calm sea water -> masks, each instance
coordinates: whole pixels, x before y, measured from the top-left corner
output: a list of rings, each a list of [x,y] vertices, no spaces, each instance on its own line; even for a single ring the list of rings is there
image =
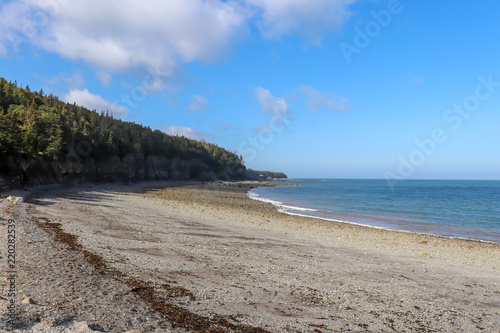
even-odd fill
[[[293,214],[306,215],[390,229],[395,229],[451,237],[477,239],[496,243],[500,243],[500,181],[408,180],[400,182],[391,188],[385,180],[316,180],[312,181],[293,181],[284,183],[300,185],[292,187],[266,187],[253,190],[248,195],[255,199],[273,202],[281,211]]]

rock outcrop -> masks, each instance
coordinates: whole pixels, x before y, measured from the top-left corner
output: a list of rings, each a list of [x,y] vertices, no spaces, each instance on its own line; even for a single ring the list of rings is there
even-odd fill
[[[52,161],[42,156],[29,160],[22,157],[8,157],[6,161],[1,161],[0,166],[0,190],[58,183],[66,183],[71,184],[89,182],[129,182],[145,180],[184,179],[197,178],[218,178],[211,170],[204,170],[203,174],[199,173],[201,163],[197,161],[184,160],[151,155],[146,157],[142,154],[129,154],[122,158],[115,156],[98,162],[92,158],[80,158],[68,157],[64,160]]]

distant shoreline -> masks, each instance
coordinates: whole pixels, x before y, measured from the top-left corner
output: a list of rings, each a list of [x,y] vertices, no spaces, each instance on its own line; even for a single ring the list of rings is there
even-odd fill
[[[275,178],[270,181],[295,181],[299,182],[306,181],[315,181],[311,179],[306,179],[290,178]]]

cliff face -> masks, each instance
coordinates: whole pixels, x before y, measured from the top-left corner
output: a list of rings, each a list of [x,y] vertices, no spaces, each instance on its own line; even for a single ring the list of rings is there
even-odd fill
[[[151,155],[146,157],[142,154],[129,154],[121,159],[117,156],[97,162],[93,158],[79,159],[71,157],[58,161],[50,161],[43,157],[28,160],[22,157],[7,157],[7,161],[1,161],[0,174],[0,190],[58,183],[66,183],[71,184],[89,182],[123,182],[127,183],[132,181],[149,180],[182,179],[187,179],[195,177],[204,179],[229,178],[224,175],[217,175],[209,170],[200,171],[200,163],[196,161],[183,160]]]
[[[124,182],[159,179],[240,179],[245,177],[245,167],[241,157],[217,145],[180,136],[172,136],[145,126],[125,121],[73,104],[62,102],[56,96],[30,91],[29,87],[18,87],[16,82],[12,83],[0,77],[0,190],[4,189],[55,183],[71,183],[120,181]]]

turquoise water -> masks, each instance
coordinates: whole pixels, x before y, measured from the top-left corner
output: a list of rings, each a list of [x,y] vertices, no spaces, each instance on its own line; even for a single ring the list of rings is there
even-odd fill
[[[439,235],[448,237],[477,239],[496,243],[500,243],[500,181],[411,180],[401,181],[391,188],[385,180],[314,180],[312,181],[293,181],[284,183],[299,185],[291,187],[266,187],[253,190],[249,193],[250,197],[265,201],[273,201],[284,213],[306,215],[384,228]]]

